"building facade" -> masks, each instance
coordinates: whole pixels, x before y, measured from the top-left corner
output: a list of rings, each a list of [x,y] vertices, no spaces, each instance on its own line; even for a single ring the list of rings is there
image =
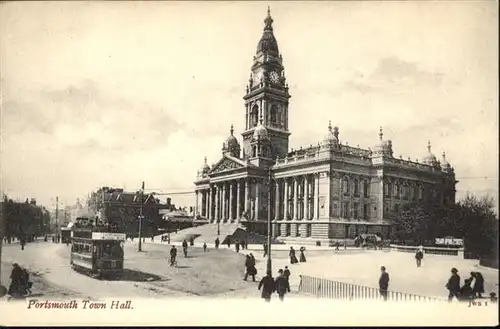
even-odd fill
[[[195,182],[196,203],[195,214],[210,221],[224,223],[241,222],[250,229],[263,233],[267,232],[267,219],[271,217],[274,236],[327,240],[352,237],[365,232],[389,236],[391,223],[389,218],[405,204],[424,202],[431,198],[440,200],[444,203],[454,203],[456,182],[453,169],[444,156],[440,163],[432,152],[430,142],[422,162],[393,157],[392,141],[384,139],[382,127],[373,150],[350,146],[339,141],[339,128],[329,124],[325,129],[325,138],[316,145],[289,151],[289,137],[291,133],[288,128],[290,94],[284,71],[283,61],[273,30],[273,20],[268,9],[263,34],[257,46],[244,99],[245,130],[241,133],[242,145],[238,142],[231,125],[229,137],[223,144],[221,159],[212,166],[208,166],[206,157]]]

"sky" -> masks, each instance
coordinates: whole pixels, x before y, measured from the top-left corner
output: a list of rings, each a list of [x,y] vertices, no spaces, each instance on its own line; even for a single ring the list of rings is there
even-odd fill
[[[498,201],[498,8],[495,1],[278,2],[13,2],[0,4],[1,192],[13,198],[34,197],[40,203],[52,208],[58,195],[61,203],[71,204],[101,186],[113,186],[135,191],[145,182],[146,188],[166,192],[193,191],[197,171],[206,155],[211,165],[222,157],[221,147],[233,123],[240,142],[245,112],[243,96],[269,4],[291,94],[289,116],[290,148],[318,144],[326,133],[329,120],[340,128],[340,141],[367,148],[377,143],[379,127],[383,126],[384,138],[393,140],[394,156],[422,160],[430,139],[433,153],[440,159],[444,150],[457,175],[458,199],[468,191],[479,195],[490,194]],[[171,196],[174,203],[182,205],[194,204],[193,195]]]

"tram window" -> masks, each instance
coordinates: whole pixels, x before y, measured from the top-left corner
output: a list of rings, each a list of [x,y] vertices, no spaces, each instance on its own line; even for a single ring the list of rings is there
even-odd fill
[[[122,247],[118,244],[114,243],[107,243],[102,245],[102,255],[105,257],[123,257],[123,251]]]

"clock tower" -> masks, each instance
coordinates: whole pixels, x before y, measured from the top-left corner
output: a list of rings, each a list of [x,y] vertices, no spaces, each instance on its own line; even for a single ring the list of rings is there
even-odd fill
[[[268,14],[264,22],[265,24],[263,34],[257,46],[257,51],[254,57],[249,80],[244,98],[246,115],[245,120],[245,130],[242,134],[243,140],[244,158],[260,158],[271,165],[277,157],[282,158],[286,157],[289,143],[288,118],[289,95],[281,56],[276,39],[273,33],[273,21],[268,7]]]

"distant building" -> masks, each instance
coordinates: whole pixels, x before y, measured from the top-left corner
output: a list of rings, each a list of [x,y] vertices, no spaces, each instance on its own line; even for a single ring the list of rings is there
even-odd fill
[[[160,200],[155,197],[154,193],[145,193],[142,195],[138,192],[126,192],[122,189],[116,188],[103,187],[90,194],[87,203],[90,212],[94,214],[98,221],[102,223],[111,223],[118,226],[123,231],[129,234],[137,234],[139,229],[139,217],[141,210],[141,202],[142,204],[142,215],[143,213],[142,230],[143,234],[148,234],[155,231],[161,225],[162,217],[159,212],[162,209],[169,209],[168,205],[160,203]]]
[[[404,204],[424,202],[431,199],[450,204],[455,203],[455,187],[456,183],[454,170],[443,154],[441,163],[432,152],[430,142],[422,162],[393,157],[393,141],[384,139],[382,129],[374,140],[373,149],[350,146],[339,138],[339,128],[328,124],[323,140],[314,145],[289,150],[289,89],[286,80],[283,62],[273,30],[273,20],[268,12],[262,37],[258,44],[245,94],[242,115],[245,126],[241,147],[231,125],[230,134],[223,144],[221,158],[212,166],[208,165],[206,157],[195,181],[196,202],[195,214],[212,222],[241,222],[250,229],[263,233],[267,232],[267,220],[269,212],[273,222],[273,232],[275,236],[321,240],[340,239],[366,233],[377,233],[385,237],[390,234],[391,214],[397,213]],[[270,209],[268,209],[268,193],[270,189]]]

